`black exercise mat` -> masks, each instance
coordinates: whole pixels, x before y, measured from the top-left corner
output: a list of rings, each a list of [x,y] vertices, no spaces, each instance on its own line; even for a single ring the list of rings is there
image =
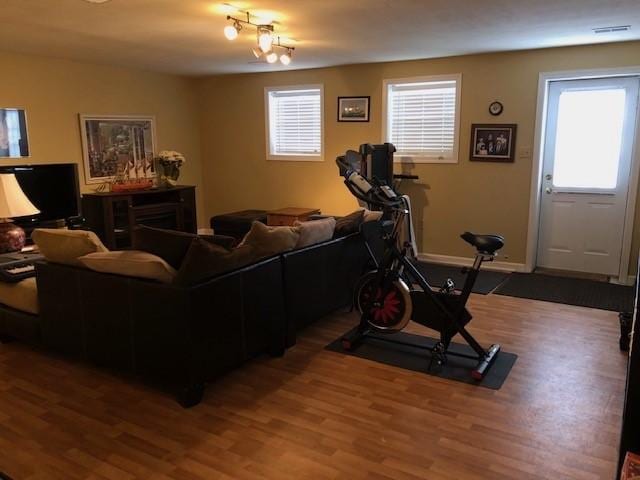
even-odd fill
[[[591,280],[564,277],[535,273],[514,273],[494,292],[496,294],[544,301],[621,312],[632,312],[634,295],[633,287],[619,285]]]
[[[369,335],[352,351],[344,350],[341,343],[341,337],[326,346],[325,349],[374,361],[388,365],[431,375],[464,383],[477,385],[496,390],[501,388],[517,359],[517,355],[502,351],[498,353],[493,364],[482,381],[478,382],[471,377],[471,370],[476,366],[477,362],[473,360],[449,355],[447,363],[442,366],[437,365],[435,361],[429,370],[430,352],[422,348],[403,345],[382,340],[378,338],[387,338],[404,342],[410,342],[425,347],[430,348],[438,341],[432,338],[400,332],[395,334],[385,335]],[[467,345],[452,343],[449,350],[453,352],[474,355],[474,351]]]
[[[447,278],[451,278],[454,282],[457,289],[462,289],[466,276],[461,272],[462,267],[449,266],[445,265],[423,262],[417,262],[416,266],[420,272],[424,275],[430,285],[437,287],[443,286]],[[481,270],[472,291],[475,293],[486,295],[492,292],[499,286],[509,277],[509,273]]]

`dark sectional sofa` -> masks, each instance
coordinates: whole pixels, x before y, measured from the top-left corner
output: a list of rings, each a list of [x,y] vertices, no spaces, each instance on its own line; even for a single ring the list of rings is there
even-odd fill
[[[353,286],[368,262],[368,254],[360,233],[348,236],[279,255],[222,275],[192,287],[180,287],[45,262],[36,265],[40,315],[27,315],[0,305],[0,335],[37,343],[46,348],[86,360],[98,365],[129,373],[170,388],[178,393],[178,399],[183,406],[192,406],[200,401],[206,383],[262,353],[280,355],[295,342],[299,330],[335,310],[350,305]]]

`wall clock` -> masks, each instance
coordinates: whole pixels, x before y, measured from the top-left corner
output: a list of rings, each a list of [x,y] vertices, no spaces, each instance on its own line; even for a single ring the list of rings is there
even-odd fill
[[[503,104],[498,101],[493,101],[489,106],[489,113],[494,116],[496,116],[500,115],[503,111]]]

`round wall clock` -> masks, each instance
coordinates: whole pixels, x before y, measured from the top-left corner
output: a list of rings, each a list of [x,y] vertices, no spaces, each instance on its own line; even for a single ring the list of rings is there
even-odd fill
[[[500,115],[503,111],[503,104],[498,101],[493,101],[489,106],[489,113],[494,116],[496,116]]]

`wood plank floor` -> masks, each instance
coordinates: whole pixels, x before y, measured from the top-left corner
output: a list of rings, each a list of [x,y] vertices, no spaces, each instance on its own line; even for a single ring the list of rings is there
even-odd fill
[[[613,479],[623,396],[626,359],[618,350],[618,325],[615,313],[500,296],[472,296],[471,307],[475,316],[470,329],[483,343],[496,342],[520,357],[502,389],[495,391],[441,379],[323,350],[324,346],[358,321],[353,315],[337,314],[306,331],[296,346],[282,358],[260,358],[209,387],[202,405],[184,411],[167,394],[109,373],[13,343],[0,346],[0,468],[17,480],[46,479],[155,479],[159,480],[236,479],[443,479]]]

